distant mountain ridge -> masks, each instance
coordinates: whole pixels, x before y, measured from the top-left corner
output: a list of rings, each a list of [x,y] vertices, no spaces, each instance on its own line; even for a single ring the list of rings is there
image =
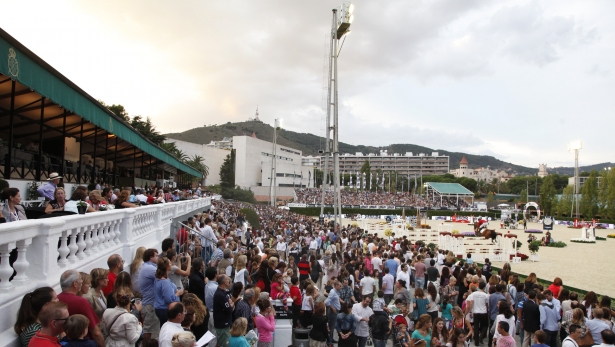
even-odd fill
[[[506,162],[491,156],[470,154],[459,152],[452,152],[441,149],[432,149],[427,147],[411,144],[394,144],[379,147],[359,145],[353,145],[339,142],[340,152],[354,154],[359,151],[364,154],[373,153],[377,154],[382,150],[387,150],[389,154],[411,152],[415,154],[423,153],[430,155],[434,152],[450,156],[450,169],[455,169],[459,167],[459,163],[465,154],[470,168],[487,167],[511,171],[519,175],[533,175],[538,172],[538,168],[531,168]],[[260,139],[272,141],[273,135],[273,127],[260,121],[251,120],[247,121],[194,128],[180,133],[174,133],[164,134],[170,139],[175,139],[194,143],[205,144],[215,141],[219,141],[226,137],[246,135],[250,136],[253,132]],[[308,133],[300,133],[283,129],[278,132],[277,142],[281,145],[300,150],[306,155],[318,155],[318,151],[324,148],[324,138]]]

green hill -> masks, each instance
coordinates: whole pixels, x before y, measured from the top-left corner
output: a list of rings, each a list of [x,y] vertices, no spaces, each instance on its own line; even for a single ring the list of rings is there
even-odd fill
[[[352,153],[361,152],[365,154],[372,153],[377,153],[381,150],[388,150],[388,153],[400,153],[411,152],[415,154],[422,153],[430,154],[436,152],[450,157],[450,169],[458,168],[458,164],[465,154],[471,168],[488,166],[493,169],[500,169],[511,170],[519,174],[537,174],[537,169],[526,167],[505,162],[492,156],[475,155],[458,152],[452,152],[441,149],[436,149],[410,144],[392,144],[388,146],[377,147],[360,145],[356,146],[340,142],[339,146],[341,153]],[[255,133],[258,138],[269,141],[273,139],[273,127],[262,122],[253,120],[244,122],[230,123],[196,128],[179,133],[164,134],[170,139],[175,139],[194,143],[205,144],[215,141],[219,141],[226,137],[245,135],[249,136]],[[324,148],[324,141],[322,137],[307,133],[299,133],[283,129],[278,132],[278,144],[300,150],[306,155],[318,155],[318,151]]]

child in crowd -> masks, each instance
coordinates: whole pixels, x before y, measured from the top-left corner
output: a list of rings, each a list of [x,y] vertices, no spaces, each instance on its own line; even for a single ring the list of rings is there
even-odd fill
[[[96,342],[87,338],[88,331],[88,327],[90,322],[86,316],[80,314],[76,314],[71,316],[66,320],[64,324],[64,328],[66,336],[62,340],[61,344],[65,347],[97,347]]]
[[[466,262],[469,266],[470,265],[474,264],[474,260],[471,258],[471,254],[469,253],[468,252]]]
[[[405,324],[401,323],[397,325],[398,330],[397,335],[397,339],[402,346],[405,347],[410,347],[410,337],[407,331],[407,327]]]
[[[546,334],[545,332],[541,330],[537,330],[535,333],[535,339],[537,343],[530,346],[533,347],[549,347],[545,344],[546,340]]]
[[[302,298],[301,291],[298,286],[299,280],[297,276],[293,276],[291,279],[290,296],[293,301],[292,305],[293,319],[293,328],[296,328],[298,323],[302,302]]]
[[[271,287],[271,298],[275,300],[281,300],[284,306],[284,310],[288,310],[287,298],[289,297],[289,293],[285,291],[283,278],[281,274],[277,273],[273,276]]]
[[[449,301],[450,300],[450,296],[446,294],[444,296],[443,294],[443,299],[441,305],[441,309],[442,315],[441,315],[444,320],[445,325],[446,329],[450,330],[452,325],[451,323],[452,321],[452,310],[453,306],[452,305]]]
[[[378,293],[378,297],[375,297],[373,300],[372,305],[375,309],[379,307],[382,311],[389,312],[389,310],[384,300],[384,294],[382,290],[380,290],[376,293]]]

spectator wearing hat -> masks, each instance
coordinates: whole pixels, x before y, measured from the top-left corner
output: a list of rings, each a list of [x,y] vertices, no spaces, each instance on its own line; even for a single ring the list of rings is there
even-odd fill
[[[54,199],[54,194],[57,187],[62,177],[56,172],[49,174],[48,183],[41,186],[37,189],[38,195],[45,198],[45,200],[50,201]]]

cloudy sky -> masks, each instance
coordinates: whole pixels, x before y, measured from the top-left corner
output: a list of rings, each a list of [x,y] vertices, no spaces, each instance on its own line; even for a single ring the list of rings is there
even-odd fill
[[[532,167],[544,162],[551,166],[573,166],[573,156],[565,150],[568,141],[583,140],[580,165],[613,161],[615,94],[615,1],[554,1],[400,0],[374,1],[360,0],[355,2],[354,21],[339,58],[340,140],[351,144],[386,145],[392,143],[411,143],[441,149],[491,155],[503,160]],[[177,132],[204,125],[240,121],[253,117],[257,103],[262,121],[272,124],[275,118],[282,118],[286,129],[320,135],[324,133],[324,66],[332,9],[342,1],[206,1],[202,0],[164,1],[52,1],[4,0],[1,27],[95,98],[124,105],[131,115],[150,116],[161,132]]]

